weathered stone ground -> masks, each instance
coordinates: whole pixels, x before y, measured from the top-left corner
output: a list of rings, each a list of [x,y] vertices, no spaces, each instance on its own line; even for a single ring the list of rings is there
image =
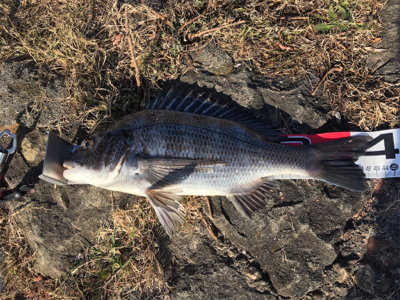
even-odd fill
[[[171,240],[160,236],[162,261],[171,288],[171,299],[328,299],[400,299],[400,210],[395,201],[399,199],[400,180],[386,179],[378,182],[370,180],[371,192],[362,193],[352,192],[320,182],[306,181],[285,181],[266,208],[255,213],[252,222],[245,220],[224,197],[211,198],[213,214],[212,222],[219,241],[212,240],[205,230],[198,229],[206,234],[192,235],[178,234]],[[0,103],[4,109],[0,112],[0,125],[8,125],[17,122],[21,125],[18,150],[5,170],[7,183],[12,187],[22,184],[35,184],[34,192],[9,204],[33,249],[37,252],[36,270],[43,275],[64,276],[82,247],[78,240],[90,241],[102,222],[109,223],[111,216],[110,195],[108,191],[88,186],[55,187],[36,178],[41,172],[46,143],[46,132],[42,129],[51,119],[63,117],[63,107],[46,104],[34,115],[31,105],[39,105],[32,100],[44,93],[49,100],[64,96],[67,92],[62,80],[38,83],[36,75],[31,66],[7,63],[0,66]],[[346,123],[339,124],[331,117],[328,102],[320,92],[314,97],[310,95],[320,79],[311,74],[301,78],[267,79],[243,66],[235,66],[229,56],[211,45],[199,55],[194,69],[175,82],[168,83],[163,88],[204,93],[223,102],[234,103],[252,112],[272,126],[295,132],[313,133],[351,129]],[[391,1],[383,14],[387,29],[384,33],[382,47],[391,50],[371,56],[370,62],[376,69],[376,74],[391,82],[398,82],[400,75],[399,49],[400,45],[399,3]],[[114,193],[117,205],[133,200],[131,195]],[[64,138],[71,141],[79,138],[77,128]]]

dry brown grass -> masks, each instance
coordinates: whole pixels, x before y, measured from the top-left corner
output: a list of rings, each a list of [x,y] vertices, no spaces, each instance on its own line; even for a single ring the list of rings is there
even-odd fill
[[[71,124],[78,123],[91,130],[107,117],[117,117],[138,110],[160,81],[174,79],[191,68],[195,57],[205,44],[214,43],[231,55],[236,64],[241,64],[269,76],[294,75],[314,72],[321,78],[332,68],[341,67],[343,71],[330,74],[318,90],[331,99],[332,110],[339,111],[350,121],[364,129],[372,130],[381,125],[394,126],[399,124],[399,86],[390,85],[374,75],[367,65],[368,54],[380,44],[379,33],[382,27],[380,13],[386,1],[369,0],[357,1],[319,0],[280,0],[256,1],[200,0],[130,1],[126,4],[113,0],[96,1],[68,0],[3,0],[0,4],[0,61],[34,61],[42,77],[49,80],[58,76],[65,78],[69,96],[61,101],[70,108],[63,120],[54,120],[49,129],[67,130]],[[162,272],[158,264],[157,255],[158,250],[153,229],[156,219],[148,203],[141,201],[126,211],[117,211],[114,215],[114,226],[100,229],[95,247],[86,247],[79,262],[66,280],[62,282],[49,278],[33,281],[40,276],[32,271],[34,256],[12,217],[2,210],[1,242],[7,255],[2,274],[6,277],[10,293],[18,292],[31,299],[77,299],[81,298],[116,299],[135,289],[154,288],[164,289]],[[198,219],[199,201],[189,197],[184,204],[188,211],[187,220],[181,232],[191,233]],[[132,50],[127,37],[125,9],[127,13]],[[136,89],[136,73],[143,87]],[[133,65],[133,56],[138,64],[137,70]]]
[[[70,102],[71,110],[64,120],[55,120],[52,126],[65,129],[72,123],[79,123],[92,129],[106,116],[118,116],[137,110],[160,81],[176,78],[189,69],[196,54],[206,43],[214,43],[232,55],[236,64],[243,64],[268,76],[293,75],[314,72],[321,77],[332,68],[340,66],[344,71],[328,77],[321,90],[330,95],[333,110],[340,110],[349,120],[363,128],[371,130],[382,124],[393,126],[398,122],[398,86],[388,86],[381,80],[372,76],[366,64],[368,54],[378,46],[381,26],[380,13],[386,1],[373,0],[357,1],[320,0],[316,1],[294,0],[254,1],[229,1],[225,0],[199,1],[170,0],[166,1],[133,1],[125,4],[112,0],[103,1],[61,0],[22,1],[17,9],[13,5],[14,1],[9,0],[0,5],[0,55],[2,60],[34,60],[44,77],[60,76],[65,77],[70,96],[62,101]],[[132,49],[126,37],[125,9],[127,13]],[[136,70],[140,74],[143,90],[136,89]],[[132,58],[132,53],[139,67],[135,70]]]
[[[182,205],[183,205],[186,211],[184,224],[181,227],[179,231],[182,234],[195,234],[195,228],[196,226],[199,222],[199,212],[201,209],[202,204],[205,200],[204,197],[200,196],[191,196],[187,197],[184,197],[182,201]]]
[[[3,263],[0,267],[1,274],[6,284],[6,293],[3,289],[0,295],[0,299],[6,299],[16,293],[23,294],[34,290],[38,293],[38,289],[35,289],[33,280],[37,275],[32,269],[34,261],[34,254],[30,248],[21,230],[17,225],[13,216],[9,214],[9,211],[5,209],[0,209],[0,243],[2,246],[2,251],[5,255],[5,259]],[[14,283],[11,286],[10,283]]]
[[[128,208],[114,212],[113,222],[110,226],[99,228],[92,247],[82,242],[82,251],[67,277],[61,281],[57,279],[43,277],[33,271],[34,255],[31,251],[21,231],[6,211],[2,211],[2,221],[0,229],[1,241],[6,258],[1,270],[7,286],[7,291],[3,296],[7,297],[18,294],[30,299],[123,299],[130,293],[134,291],[140,293],[147,290],[158,290],[161,294],[168,291],[168,287],[165,283],[162,269],[158,260],[158,245],[154,228],[158,222],[152,207],[146,199],[141,198]]]
[[[6,258],[0,270],[7,288],[6,293],[0,294],[0,299],[6,299],[11,296],[21,295],[29,299],[125,299],[129,293],[134,292],[140,293],[157,290],[159,294],[167,293],[169,288],[164,279],[163,269],[160,265],[158,256],[159,246],[155,231],[158,221],[153,209],[147,200],[140,197],[136,202],[126,208],[115,211],[113,215],[113,223],[99,229],[94,240],[94,245],[88,245],[82,241],[82,250],[68,276],[62,280],[42,276],[32,270],[35,258],[22,232],[18,227],[13,216],[5,210],[1,210],[0,241]],[[185,222],[180,230],[181,234],[195,234],[195,227],[198,221],[197,215],[201,205],[202,197],[187,197],[182,202],[187,211]]]
[[[105,299],[122,299],[132,291],[141,291],[145,289],[158,289],[162,292],[165,288],[163,278],[163,271],[159,264],[157,255],[158,251],[157,239],[155,235],[154,227],[157,223],[157,218],[146,198],[141,198],[125,210],[117,210],[113,216],[113,225],[99,229],[94,246],[83,245],[84,250],[80,255],[80,259],[72,269],[70,274],[57,288],[53,295],[62,298],[69,297]]]

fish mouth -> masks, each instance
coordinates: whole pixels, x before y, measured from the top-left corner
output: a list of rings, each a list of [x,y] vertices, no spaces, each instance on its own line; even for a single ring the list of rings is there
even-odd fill
[[[82,166],[82,163],[79,161],[66,161],[63,163],[63,167],[68,170],[74,169],[78,166]]]

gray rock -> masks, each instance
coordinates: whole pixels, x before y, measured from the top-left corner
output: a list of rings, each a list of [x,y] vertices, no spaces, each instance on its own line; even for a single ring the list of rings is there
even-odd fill
[[[257,281],[261,279],[262,278],[261,274],[254,266],[250,266],[247,270],[246,275],[254,281]]]
[[[324,267],[332,265],[338,254],[334,246],[339,240],[347,220],[355,213],[357,204],[364,203],[368,199],[365,194],[346,191],[340,188],[327,186],[322,183],[314,183],[298,182],[295,186],[292,181],[283,182],[280,190],[285,192],[284,203],[279,200],[272,201],[272,207],[255,213],[253,217],[253,222],[249,222],[240,215],[230,202],[223,198],[213,197],[213,222],[227,239],[240,249],[248,251],[263,270],[267,272],[274,287],[279,295],[298,298],[311,291],[318,289],[322,279]],[[334,189],[342,197],[332,200],[326,190]]]
[[[311,133],[312,129],[316,129],[324,125],[329,118],[329,106],[326,99],[311,96],[312,89],[317,85],[318,79],[315,75],[310,75],[310,78],[306,77],[300,77],[295,80],[288,78],[281,78],[277,80],[268,79],[261,75],[249,71],[246,67],[241,67],[233,73],[223,76],[219,76],[204,70],[191,71],[180,78],[180,82],[173,83],[175,90],[193,90],[201,92],[213,90],[211,97],[215,100],[228,99],[251,111],[266,121],[272,126],[277,127],[289,124],[290,128],[306,133]],[[186,83],[190,86],[186,88],[182,83]],[[218,69],[218,65],[213,64],[214,67]]]
[[[194,237],[179,234],[173,238],[168,248],[171,253],[174,257],[175,264],[170,271],[172,275],[171,283],[173,287],[171,293],[171,299],[192,299],[194,294],[197,299],[248,299],[246,298],[272,300],[277,298],[268,292],[260,293],[257,292],[247,284],[245,272],[241,272],[239,268],[235,267],[234,262],[226,257],[219,251],[215,241],[211,242],[204,238]]]
[[[394,83],[400,81],[400,19],[399,15],[400,7],[400,2],[396,0],[389,0],[383,10],[382,17],[384,28],[382,32],[382,42],[374,47],[386,50],[382,52],[374,52],[370,54],[368,58],[370,63],[372,64],[372,68],[375,69],[374,75],[379,75],[387,81]]]
[[[31,65],[22,63],[0,63],[0,126],[9,126],[18,123],[27,127],[45,127],[53,123],[57,123],[70,108],[66,106],[66,101],[60,101],[60,99],[66,99],[69,95],[63,80],[57,79],[50,81],[46,81],[40,77]]]
[[[226,53],[214,45],[207,45],[196,57],[192,57],[192,59],[196,59],[195,64],[204,71],[208,72],[214,75],[221,76],[232,74],[234,70],[233,61],[231,57]]]
[[[354,279],[357,286],[366,292],[372,295],[374,295],[375,291],[376,279],[376,273],[374,269],[371,265],[367,264],[365,265],[360,266],[360,268],[355,273]]]

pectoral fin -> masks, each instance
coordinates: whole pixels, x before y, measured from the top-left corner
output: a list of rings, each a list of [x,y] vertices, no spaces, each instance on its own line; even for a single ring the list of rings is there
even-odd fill
[[[153,207],[162,225],[171,237],[177,230],[184,220],[185,212],[184,207],[180,203],[181,196],[176,195],[173,191],[153,190],[147,190],[146,195]]]
[[[152,185],[150,189],[160,189],[171,185],[178,184],[194,172],[205,171],[219,165],[226,165],[225,162],[217,160],[195,159],[152,157],[146,158],[141,156],[138,160],[139,162],[139,169],[145,179]]]
[[[251,214],[256,210],[265,207],[266,203],[268,197],[272,195],[273,190],[278,187],[279,183],[271,178],[263,178],[251,184],[246,188],[241,190],[233,190],[231,195],[226,196],[233,204],[238,211],[247,219],[251,220]]]

